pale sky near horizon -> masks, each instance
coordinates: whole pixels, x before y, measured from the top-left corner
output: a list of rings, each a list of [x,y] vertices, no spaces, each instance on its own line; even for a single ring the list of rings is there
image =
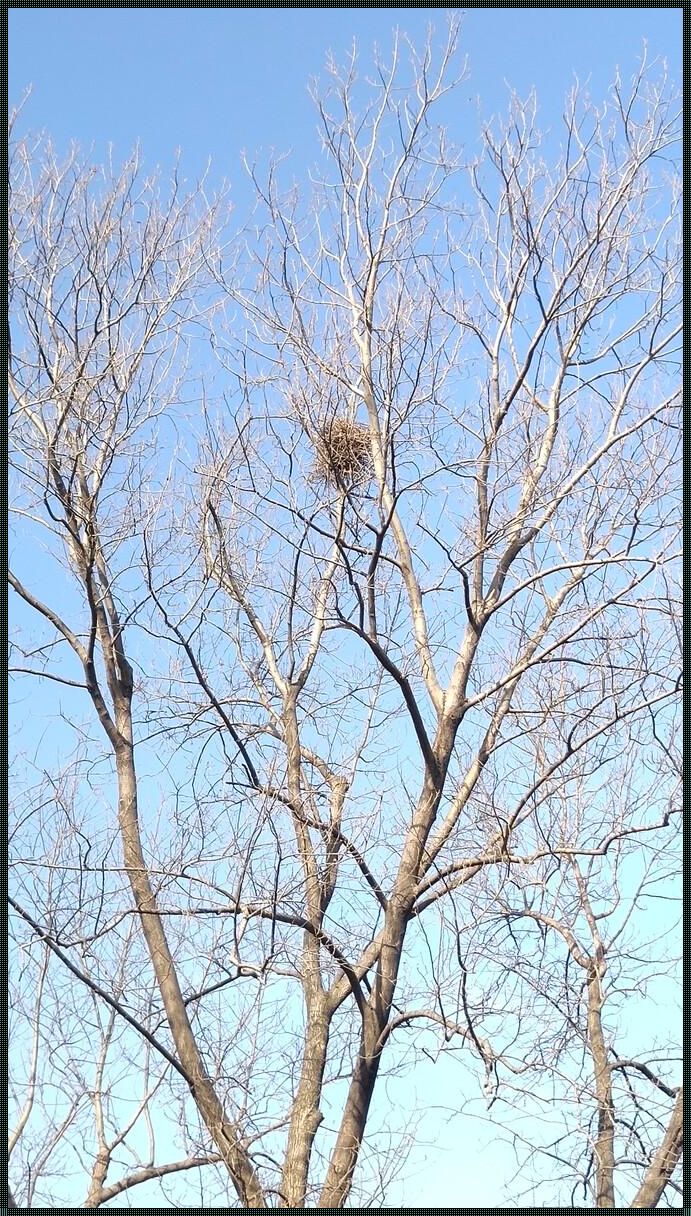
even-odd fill
[[[329,49],[341,61],[355,38],[365,63],[376,41],[385,53],[397,25],[420,45],[431,21],[443,38],[444,9],[70,9],[9,9],[9,101],[12,108],[32,86],[19,121],[19,132],[47,129],[61,151],[74,139],[98,161],[110,143],[120,161],[140,142],[145,165],[168,167],[179,147],[185,174],[193,180],[212,162],[211,179],[227,178],[240,213],[249,206],[249,193],[241,165],[241,152],[267,157],[271,149],[292,151],[291,167],[298,178],[305,174],[317,149],[317,116],[307,88],[310,78],[321,75]],[[599,102],[619,65],[624,76],[632,75],[645,40],[649,59],[667,58],[672,79],[681,84],[682,8],[481,9],[468,9],[463,20],[461,44],[468,57],[468,76],[461,95],[468,100],[468,140],[476,138],[480,119],[505,110],[511,87],[521,94],[536,88],[539,124],[557,127],[565,95],[576,74]],[[510,1149],[496,1146],[496,1131],[484,1120],[475,1067],[464,1077],[463,1065],[425,1064],[414,1080],[421,1108],[437,1114],[424,1131],[434,1150],[419,1143],[402,1178],[392,1186],[389,1206],[484,1207],[488,1176],[494,1178],[493,1207],[513,1175]],[[119,1199],[121,1206],[145,1207],[159,1191],[146,1185]],[[476,1108],[476,1115],[448,1117],[459,1087]],[[381,1100],[397,1101],[404,1080],[385,1083]]]

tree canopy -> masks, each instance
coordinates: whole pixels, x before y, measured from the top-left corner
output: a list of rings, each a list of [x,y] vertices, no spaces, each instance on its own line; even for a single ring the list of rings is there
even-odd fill
[[[10,833],[11,1185],[18,1206],[117,1204],[146,1182],[158,1205],[319,1206],[383,1203],[415,1135],[414,1078],[423,1061],[458,1071],[463,1110],[514,1146],[516,1199],[554,1206],[675,1206],[682,1131],[679,1051],[673,1023],[649,1011],[673,1004],[678,990],[679,700],[679,557],[680,275],[677,99],[656,64],[616,81],[602,107],[572,87],[556,134],[540,135],[534,98],[512,97],[507,114],[481,128],[479,151],[460,146],[462,70],[453,23],[445,48],[397,43],[364,82],[355,55],[314,94],[322,136],[305,189],[286,185],[283,162],[248,166],[257,206],[245,226],[235,219],[231,195],[145,172],[138,154],[123,166],[59,157],[46,137],[12,139],[10,172],[10,450],[14,524],[10,656],[17,692]],[[53,737],[31,738],[36,680],[58,723]],[[385,1082],[410,1077],[410,1107],[389,1108]]]

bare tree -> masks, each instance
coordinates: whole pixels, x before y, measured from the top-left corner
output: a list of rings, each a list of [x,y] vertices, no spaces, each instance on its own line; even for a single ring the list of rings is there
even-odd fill
[[[227,1177],[241,1206],[333,1207],[385,1197],[393,1159],[370,1152],[379,1076],[410,1066],[429,1035],[479,1074],[492,1116],[519,1141],[510,1114],[517,1093],[564,1119],[557,1152],[535,1128],[522,1142],[527,1171],[545,1152],[560,1162],[549,1199],[559,1206],[580,1184],[594,1206],[655,1206],[674,1190],[682,1120],[674,1043],[634,1056],[615,1033],[617,1003],[630,987],[675,971],[657,950],[643,961],[627,936],[675,863],[678,780],[676,749],[680,276],[676,177],[677,105],[660,71],[643,63],[630,86],[618,80],[600,111],[574,87],[558,135],[540,141],[533,99],[512,98],[507,121],[484,128],[481,154],[470,161],[449,143],[460,109],[454,25],[440,55],[396,42],[390,63],[377,59],[374,82],[359,81],[355,56],[316,99],[323,143],[310,197],[282,189],[282,163],[256,170],[257,213],[237,240],[226,242],[224,204],[142,180],[136,162],[102,177],[22,143],[14,152],[11,246],[12,400],[18,508],[27,545],[47,527],[49,556],[72,582],[42,594],[22,551],[9,583],[42,628],[14,641],[15,670],[58,685],[80,748],[67,798],[64,758],[48,769],[50,813],[32,851],[30,837],[46,802],[33,789],[18,820],[15,914],[40,1009],[46,973],[94,1008],[93,1081],[75,1077],[75,1102],[90,1096],[94,1154],[83,1162],[85,1206],[99,1206],[140,1182],[193,1169],[219,1191]],[[160,1164],[153,1127],[165,1126],[167,1093],[183,1130],[180,1160]],[[124,1057],[138,1074],[140,1098],[127,1117],[113,1081]],[[37,1065],[22,1078],[17,1146],[35,1118]],[[102,828],[84,802],[93,771],[118,820]],[[36,1195],[36,1164],[18,1172],[16,1195]],[[108,751],[78,717],[86,693]],[[151,1125],[149,1156],[132,1146],[143,1121]]]

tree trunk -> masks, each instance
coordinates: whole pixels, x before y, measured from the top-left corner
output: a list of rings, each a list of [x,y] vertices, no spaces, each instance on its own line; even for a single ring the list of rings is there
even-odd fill
[[[604,975],[604,961],[595,961],[592,966],[588,979],[588,1033],[590,1050],[594,1065],[594,1076],[598,1115],[598,1132],[594,1152],[596,1179],[596,1207],[615,1208],[614,1181],[614,1120],[611,1075],[602,1027],[601,1013],[602,1003],[602,982]]]
[[[680,1087],[667,1131],[660,1147],[649,1167],[642,1183],[631,1205],[633,1207],[656,1207],[681,1157],[683,1148],[683,1087]]]
[[[353,1177],[364,1135],[370,1105],[373,1094],[381,1058],[381,1050],[378,1046],[381,1030],[368,1005],[362,1032],[359,1055],[354,1067],[343,1117],[318,1205],[325,1208],[340,1208],[344,1206],[352,1185]]]
[[[282,1207],[304,1207],[305,1203],[310,1159],[314,1138],[323,1118],[319,1107],[328,1046],[330,1014],[324,996],[309,1002],[307,1028],[300,1080],[291,1111],[290,1125],[282,1181]]]
[[[116,764],[118,784],[118,812],[123,845],[124,862],[171,1032],[180,1062],[186,1071],[191,1092],[201,1116],[229,1171],[241,1202],[248,1207],[266,1207],[260,1185],[248,1156],[240,1143],[240,1130],[225,1120],[223,1108],[205,1068],[188,1018],[173,959],[150,882],[141,844],[138,818],[136,777],[129,706],[124,712],[120,706],[118,725],[123,740],[116,750]]]

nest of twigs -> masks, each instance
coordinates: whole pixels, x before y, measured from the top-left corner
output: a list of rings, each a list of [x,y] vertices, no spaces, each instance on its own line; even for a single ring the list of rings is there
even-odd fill
[[[313,474],[316,479],[342,489],[349,489],[362,485],[371,477],[372,461],[370,434],[367,427],[343,418],[335,418],[322,425],[314,438],[316,455]]]

